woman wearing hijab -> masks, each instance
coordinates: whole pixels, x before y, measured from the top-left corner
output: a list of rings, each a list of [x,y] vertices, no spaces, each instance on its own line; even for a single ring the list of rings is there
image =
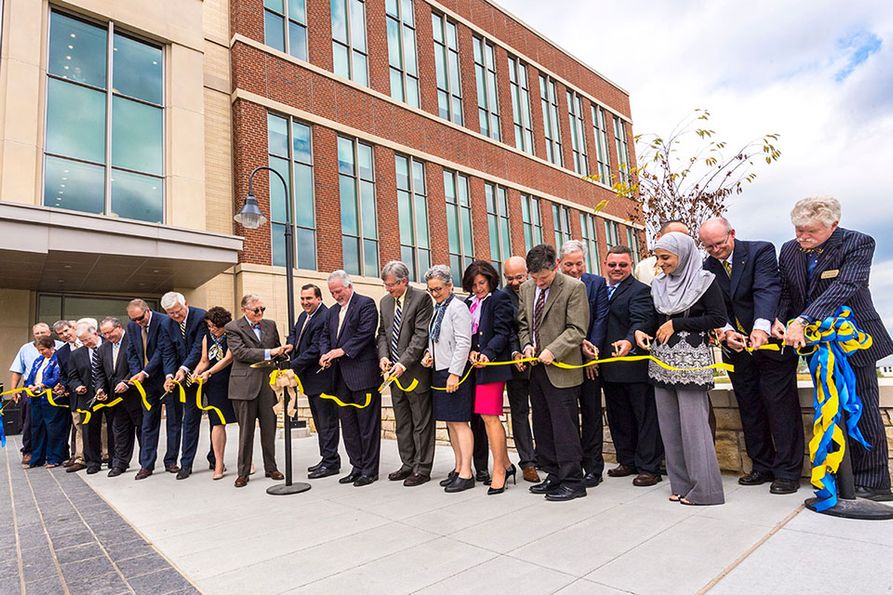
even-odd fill
[[[694,240],[683,233],[674,232],[663,235],[654,246],[657,263],[662,272],[652,282],[652,295],[658,314],[659,327],[651,351],[656,358],[676,368],[703,368],[713,364],[713,354],[708,340],[710,331],[725,324],[725,311],[722,293],[712,273],[704,270]],[[713,387],[713,370],[667,370],[649,361],[649,376],[655,387],[655,397],[661,434],[663,440],[672,493],[670,500],[689,505],[708,505],[723,504],[724,498],[721,477],[708,420],[709,400],[707,391]],[[647,349],[652,338],[641,331],[636,331],[636,340],[640,348]]]

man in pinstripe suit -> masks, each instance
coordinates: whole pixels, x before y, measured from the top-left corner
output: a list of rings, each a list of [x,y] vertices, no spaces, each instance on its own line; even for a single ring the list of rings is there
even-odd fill
[[[840,306],[847,305],[852,308],[855,320],[873,339],[870,349],[857,351],[849,358],[857,379],[857,390],[864,406],[858,427],[872,448],[867,450],[852,440],[848,443],[852,456],[857,496],[879,501],[893,500],[888,465],[886,436],[879,408],[879,392],[876,370],[876,361],[893,353],[893,342],[873,304],[869,288],[870,267],[875,245],[874,239],[864,234],[838,227],[841,214],[840,204],[836,199],[820,197],[799,200],[794,207],[790,216],[796,232],[796,239],[786,242],[781,249],[779,263],[782,280],[782,292],[778,313],[779,320],[789,321],[786,328],[777,320],[773,326],[773,335],[784,338],[787,345],[801,346],[804,342],[804,326],[833,315]]]

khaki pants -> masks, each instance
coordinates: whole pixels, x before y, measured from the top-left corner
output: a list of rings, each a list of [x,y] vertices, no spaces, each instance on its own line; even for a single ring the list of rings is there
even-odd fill
[[[81,414],[77,412],[71,412],[72,424],[70,445],[71,447],[71,460],[76,463],[83,464],[84,460],[83,431],[83,427],[81,423]]]

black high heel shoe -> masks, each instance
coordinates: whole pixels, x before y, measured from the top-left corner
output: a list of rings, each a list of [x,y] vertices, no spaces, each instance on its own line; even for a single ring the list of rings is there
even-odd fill
[[[445,479],[440,481],[439,484],[440,486],[445,487],[451,483],[458,477],[458,473],[455,469],[450,471]]]
[[[511,464],[509,468],[505,472],[505,476],[504,481],[502,487],[498,488],[490,487],[487,492],[487,495],[494,495],[503,493],[505,491],[509,477],[511,477],[515,486],[516,484],[516,475],[517,469],[514,464]]]

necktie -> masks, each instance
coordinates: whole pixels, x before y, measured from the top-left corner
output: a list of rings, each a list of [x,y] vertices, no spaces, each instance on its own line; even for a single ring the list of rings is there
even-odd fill
[[[185,319],[179,323],[180,332],[182,337],[184,340],[184,354],[186,354],[188,350],[187,347],[189,347],[185,344],[186,334],[186,319]],[[185,386],[189,388],[192,384],[191,375],[188,370],[185,379]]]
[[[186,323],[185,319],[179,323],[180,331],[181,335],[185,340],[186,334]]]
[[[307,315],[304,323],[302,326],[297,338],[295,347],[299,346],[303,335],[310,321],[312,315]]]
[[[608,285],[607,288],[608,296],[609,300],[611,300],[615,291],[617,286],[615,285]]]
[[[94,387],[98,385],[99,369],[98,348],[91,348],[90,351],[91,373],[92,382]]]
[[[117,367],[118,357],[120,346],[120,342],[116,343],[113,343],[112,349],[113,353],[113,363],[115,367]]]
[[[392,329],[390,344],[390,353],[392,361],[396,362],[398,358],[398,343],[402,320],[402,315],[401,300],[397,299],[395,303],[394,319]]]
[[[143,352],[143,365],[146,366],[148,362],[147,347],[147,342],[148,332],[147,327],[141,327],[141,336]]]
[[[540,347],[540,338],[539,333],[543,314],[546,295],[546,289],[540,289],[534,308],[533,330],[534,344],[538,352]]]
[[[347,305],[339,309],[339,314],[337,332],[338,336],[340,336],[341,329],[344,321],[347,309]]]
[[[723,266],[729,278],[731,278],[732,272],[732,265],[730,261],[726,260],[724,261],[723,262]]]
[[[479,318],[475,316],[477,311],[480,306],[480,302],[475,298],[472,302],[469,308],[470,312],[472,316],[472,334],[477,333],[479,326]]]

